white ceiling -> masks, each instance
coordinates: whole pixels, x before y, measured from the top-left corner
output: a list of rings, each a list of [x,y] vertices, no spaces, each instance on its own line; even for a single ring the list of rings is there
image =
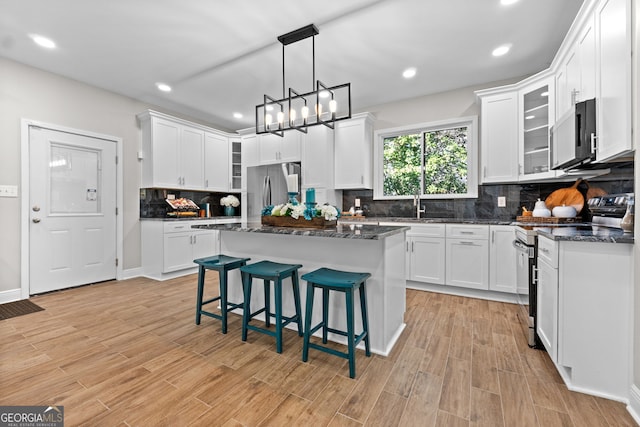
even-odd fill
[[[232,130],[253,127],[255,105],[262,102],[263,93],[279,98],[282,93],[282,46],[276,37],[314,22],[320,31],[316,39],[316,77],[329,85],[351,82],[353,110],[362,111],[371,106],[418,96],[535,73],[548,66],[581,5],[583,0],[522,0],[510,6],[502,6],[499,0],[332,0],[311,1],[291,0],[239,0],[233,1],[179,0],[0,0],[0,56],[75,79]],[[287,84],[301,92],[312,90],[311,64],[311,43],[310,39],[286,46]],[[46,36],[58,43],[56,50],[46,50],[35,45],[29,37],[32,32]],[[490,52],[503,42],[514,45],[508,55],[495,59]],[[410,65],[418,69],[417,77],[405,81],[400,74]],[[161,80],[174,87],[171,93],[160,93],[154,85]],[[245,114],[242,120],[233,119],[233,111]]]

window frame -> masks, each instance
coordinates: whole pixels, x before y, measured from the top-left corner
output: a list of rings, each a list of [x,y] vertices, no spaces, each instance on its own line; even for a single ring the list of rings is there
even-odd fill
[[[466,116],[464,117],[441,120],[378,130],[374,132],[374,167],[373,174],[374,181],[373,196],[374,200],[396,200],[413,199],[414,195],[398,196],[384,196],[383,191],[383,154],[385,138],[409,134],[415,134],[459,127],[467,127],[469,132],[467,142],[467,192],[463,194],[420,194],[419,199],[439,199],[478,198],[478,192],[478,116]],[[424,189],[424,171],[421,175],[421,193]],[[422,143],[420,151],[424,151],[424,143]]]

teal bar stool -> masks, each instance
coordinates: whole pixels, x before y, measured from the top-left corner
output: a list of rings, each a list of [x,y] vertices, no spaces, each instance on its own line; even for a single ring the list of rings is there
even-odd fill
[[[228,279],[228,271],[239,268],[245,265],[251,258],[238,258],[220,254],[214,256],[203,258],[193,260],[199,266],[198,279],[196,316],[195,322],[198,326],[201,321],[201,315],[212,317],[222,321],[222,333],[226,335],[227,329],[227,313],[239,308],[243,308],[244,301],[240,303],[229,303],[227,297]],[[219,296],[203,301],[204,285],[205,274],[206,270],[216,270],[219,274],[219,281],[220,291]],[[216,301],[220,301],[221,315],[203,310],[203,306]]]
[[[242,333],[242,340],[246,342],[248,329],[263,333],[275,337],[277,352],[282,354],[282,329],[291,322],[296,322],[299,336],[303,336],[298,271],[303,265],[295,264],[284,264],[268,261],[261,261],[240,268],[243,283],[244,295],[244,307]],[[295,310],[295,315],[288,317],[282,314],[282,280],[290,277],[292,282]],[[251,313],[250,303],[253,278],[261,278],[264,282],[264,289],[265,307]],[[251,320],[260,313],[265,313],[266,328],[250,324]],[[275,313],[271,313],[270,302],[270,283],[274,282]],[[275,331],[267,329],[271,323],[271,317],[275,317]]]
[[[355,363],[355,348],[360,341],[364,340],[365,346],[365,352],[367,357],[371,356],[369,338],[367,302],[365,281],[372,275],[368,273],[347,272],[326,268],[321,268],[301,276],[308,282],[307,291],[303,351],[302,359],[305,363],[308,359],[309,347],[337,356],[348,359],[349,363],[349,373],[351,378],[355,378],[356,374]],[[346,302],[347,332],[328,327],[329,305],[329,291],[336,291],[345,293]],[[348,352],[341,352],[328,347],[309,342],[311,335],[322,327],[322,343],[326,344],[328,332],[335,333],[347,337]],[[311,322],[314,296],[314,292],[316,288],[322,289],[322,304],[323,310],[321,322],[311,329]],[[354,330],[354,291],[359,288],[361,314],[363,331],[356,336]]]

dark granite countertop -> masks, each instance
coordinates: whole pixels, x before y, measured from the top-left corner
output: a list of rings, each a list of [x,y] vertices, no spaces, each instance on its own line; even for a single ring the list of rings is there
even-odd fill
[[[409,230],[408,226],[383,226],[359,224],[339,224],[335,227],[323,229],[263,226],[259,223],[250,223],[246,224],[230,224],[208,225],[192,225],[192,228],[220,230],[221,231],[245,232],[303,236],[352,239],[377,240],[381,240],[390,236]]]
[[[535,227],[538,235],[547,237],[556,241],[598,242],[607,243],[621,243],[634,244],[634,233],[625,233],[620,229],[591,225],[586,226],[540,227]]]
[[[239,216],[218,216],[214,217],[157,217],[151,218],[145,217],[141,217],[140,220],[149,221],[194,221],[198,220],[201,221],[222,220],[226,220],[231,219],[240,222],[242,218]]]
[[[509,225],[513,224],[513,220],[478,219],[452,218],[425,218],[403,217],[356,217],[342,216],[339,221],[352,223],[365,222],[381,222],[390,223],[395,222],[399,223],[420,224],[437,224],[441,223],[462,224],[495,225]]]

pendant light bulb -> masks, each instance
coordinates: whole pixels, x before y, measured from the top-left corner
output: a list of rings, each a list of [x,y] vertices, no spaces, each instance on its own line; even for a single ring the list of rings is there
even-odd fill
[[[280,110],[277,114],[277,120],[279,124],[283,124],[284,122],[284,113],[281,111]]]
[[[316,104],[316,113],[317,117],[320,117],[322,114],[322,104]]]
[[[289,118],[290,122],[292,125],[295,124],[296,116],[296,110],[292,108],[289,112]]]
[[[302,117],[305,121],[308,117],[309,113],[309,109],[306,105],[302,107],[301,112]]]
[[[273,116],[270,114],[265,114],[265,128],[268,130],[271,124],[272,124]]]
[[[335,114],[337,110],[337,101],[333,99],[329,102],[329,109],[331,113]]]

